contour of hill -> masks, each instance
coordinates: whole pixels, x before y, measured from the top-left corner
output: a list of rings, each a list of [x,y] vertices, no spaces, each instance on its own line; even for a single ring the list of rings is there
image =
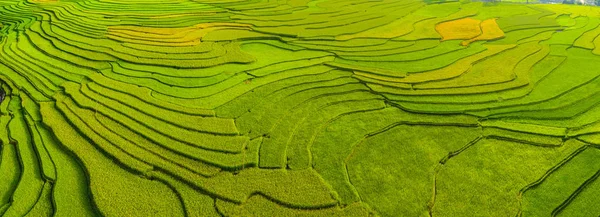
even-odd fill
[[[40,0],[2,0],[0,4],[0,84],[6,95],[0,105],[0,216],[406,216],[599,216],[600,210],[600,93],[600,8],[587,6],[408,0]]]

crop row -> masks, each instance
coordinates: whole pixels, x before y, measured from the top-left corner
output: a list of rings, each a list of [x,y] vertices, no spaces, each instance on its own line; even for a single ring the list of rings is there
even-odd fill
[[[269,1],[265,0],[80,1],[10,0],[0,2],[0,82],[7,95],[0,103],[0,215],[11,216],[320,216],[419,215],[462,216],[473,212],[483,216],[514,215],[570,215],[588,207],[598,189],[598,168],[594,167],[600,132],[600,76],[597,72],[600,20],[597,8],[473,2],[441,2],[382,0]]]

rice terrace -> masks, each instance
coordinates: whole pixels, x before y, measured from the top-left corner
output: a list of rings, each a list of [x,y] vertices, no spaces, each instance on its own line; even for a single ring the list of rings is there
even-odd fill
[[[0,0],[0,216],[12,217],[147,216],[265,216],[516,217],[600,217],[600,8],[589,1],[541,2],[537,0],[484,1],[404,0]]]

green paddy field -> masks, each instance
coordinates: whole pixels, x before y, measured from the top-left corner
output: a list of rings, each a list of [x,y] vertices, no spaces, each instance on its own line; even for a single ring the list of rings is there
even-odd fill
[[[600,217],[600,12],[600,7],[557,4],[419,0],[0,0],[0,217],[161,216],[284,216],[497,217]]]

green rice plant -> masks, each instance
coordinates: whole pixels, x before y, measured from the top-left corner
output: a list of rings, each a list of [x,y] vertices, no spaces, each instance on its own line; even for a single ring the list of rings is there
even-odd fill
[[[153,142],[153,141],[138,134],[108,117],[95,113],[95,119],[107,130],[124,138],[131,143],[136,145],[144,149],[153,154],[160,156],[177,165],[204,176],[210,176],[217,173],[221,170],[197,159],[202,159],[212,164],[219,163],[224,160],[218,158],[220,157],[210,158],[210,152],[202,153],[203,155],[193,158],[185,155],[195,154],[197,152],[190,152],[183,154],[178,153]],[[239,161],[241,165],[246,162],[241,162],[238,156],[233,162]],[[213,154],[217,157],[221,155]],[[237,166],[234,163],[232,167]],[[227,163],[220,163],[222,164],[227,165]]]
[[[236,137],[228,137],[233,139],[233,141],[228,141],[225,139],[215,140],[216,144],[212,144],[216,150],[206,149],[201,147],[197,147],[173,138],[173,135],[159,133],[145,125],[130,119],[122,114],[107,109],[106,113],[101,111],[97,116],[100,116],[99,121],[113,129],[108,131],[115,131],[120,128],[118,132],[123,133],[137,144],[142,145],[156,153],[160,153],[166,155],[165,148],[179,154],[195,160],[199,160],[202,162],[192,163],[194,170],[202,171],[201,174],[213,174],[216,168],[207,167],[203,162],[223,168],[237,168],[246,164],[245,159],[253,159],[245,156],[245,153],[239,154],[234,154],[243,152],[245,145],[245,138],[241,137],[244,140],[235,142]],[[258,152],[257,146],[253,145],[249,152],[250,154]],[[237,148],[233,149],[225,147],[229,143],[234,143],[231,145],[241,145]],[[81,103],[84,98],[75,97],[75,102]],[[184,160],[181,157],[177,158],[172,155],[170,159],[175,160]],[[160,147],[153,147],[152,143],[160,144]],[[138,133],[144,136],[135,135]]]
[[[312,154],[311,162],[316,171],[329,183],[338,194],[337,198],[344,204],[349,204],[358,200],[358,193],[350,183],[347,178],[347,173],[345,160],[352,152],[352,148],[356,146],[365,136],[384,130],[391,127],[404,124],[415,125],[450,125],[477,126],[476,122],[474,117],[464,116],[433,116],[419,114],[415,115],[393,107],[368,112],[345,115],[330,121],[327,125],[320,128],[320,132],[312,140],[308,146]],[[360,123],[358,126],[352,123]],[[346,127],[344,126],[357,126],[355,127]]]
[[[594,48],[592,52],[597,55],[600,54],[600,48],[596,48],[596,47],[600,47],[600,46],[598,46],[600,43],[600,38],[599,40],[596,36],[596,38],[594,38],[593,45],[594,43]]]
[[[527,28],[513,31],[509,32],[505,32],[505,37],[501,39],[494,41],[489,42],[489,44],[511,44],[524,43],[533,40],[537,40],[537,36],[538,37],[546,38],[552,36],[557,31],[561,31],[565,28],[561,27],[542,27],[538,28]]]
[[[255,61],[249,64],[224,64],[208,68],[194,69],[189,69],[169,68],[152,65],[142,65],[124,62],[120,62],[119,65],[128,69],[134,69],[138,71],[151,72],[167,76],[178,77],[209,77],[221,74],[221,73],[232,74],[236,74],[248,70],[260,68],[282,62],[288,62],[296,60],[308,59],[332,55],[326,52],[302,50],[293,51],[280,49],[276,46],[262,42],[247,41],[242,43],[241,48],[243,52],[255,57]]]
[[[50,157],[43,141],[35,125],[34,121],[29,114],[28,111],[25,116],[27,123],[29,131],[31,135],[32,142],[35,148],[34,150],[38,159],[39,163],[41,167],[41,173],[44,180],[49,180],[56,181],[56,171],[54,163]],[[39,113],[39,110],[34,112]],[[23,96],[22,99],[26,99]]]
[[[216,199],[208,195],[203,194],[201,191],[197,190],[190,186],[170,176],[163,173],[153,173],[152,175],[164,181],[174,188],[174,189],[178,194],[179,196],[187,216],[218,216],[219,214],[214,206]]]
[[[308,88],[304,86],[279,92],[277,95],[269,99],[269,104],[263,104],[262,110],[256,109],[252,112],[238,118],[236,123],[241,132],[246,133],[252,138],[268,132],[268,130],[272,128],[273,124],[280,120],[280,116],[284,114],[290,109],[312,99],[329,95],[339,95],[350,92],[357,91],[367,91],[366,87],[355,80],[351,78],[343,78],[328,82],[310,85]]]
[[[296,106],[285,114],[279,117],[279,121],[273,125],[267,133],[267,138],[262,142],[260,153],[260,162],[259,166],[265,168],[283,168],[286,164],[286,156],[289,149],[288,145],[298,123],[312,113],[318,113],[323,109],[331,105],[367,101],[369,102],[382,100],[382,98],[365,91],[354,91],[346,93],[340,94],[335,94],[315,97],[314,99]]]
[[[566,90],[558,97],[553,98],[547,102],[539,103],[535,106],[539,109],[542,108],[562,108],[561,112],[547,117],[549,118],[556,116],[561,116],[565,113],[573,113],[574,111],[589,108],[589,105],[585,105],[595,101],[581,101],[580,103],[576,104],[580,100],[595,94],[596,78],[594,77],[587,81],[579,80],[581,83],[578,85],[573,84],[575,88]],[[567,73],[568,68],[575,67],[574,63],[578,61],[578,68],[582,70],[589,70],[588,66],[583,65],[587,59],[583,57],[577,61],[576,58],[571,58],[571,62],[567,62],[566,68],[559,68],[554,72],[559,73]],[[541,85],[553,85],[554,88],[559,88],[557,84],[544,83],[546,82],[551,80],[545,80],[540,85],[539,89],[544,87]],[[589,79],[595,74],[587,72],[589,73],[581,73],[582,76],[588,76],[584,79]],[[545,79],[559,79],[557,75],[551,74]],[[564,110],[564,107],[569,105],[578,105],[569,110]],[[566,77],[562,77],[563,80],[573,78],[573,82],[576,79],[583,79],[585,78]],[[531,96],[536,92],[531,92]],[[532,106],[528,106],[526,107],[533,108]],[[522,116],[530,116],[524,114]]]
[[[284,43],[285,39],[275,40],[262,40],[258,39],[256,40],[252,40],[252,42],[257,43],[261,43],[269,45],[282,49],[290,51],[296,51],[305,50],[305,48],[291,44],[285,42]]]
[[[475,64],[465,73],[455,79],[440,81],[435,81],[422,84],[416,84],[412,87],[416,89],[446,89],[462,87],[471,87],[470,90],[479,89],[479,87],[486,85],[501,84],[516,79],[517,75],[515,72],[516,66],[528,57],[533,55],[543,48],[535,42],[533,42],[517,46],[512,49],[508,49],[497,55],[488,58]],[[541,54],[532,62],[534,63],[545,57],[545,54]],[[451,94],[457,92],[445,91],[444,94]],[[523,77],[527,76],[526,71],[520,75]],[[501,64],[505,67],[496,67]],[[426,92],[422,94],[428,94]],[[459,94],[464,92],[458,92]]]
[[[109,73],[114,73],[120,75],[120,77],[126,76],[125,80],[140,81],[135,83],[144,84],[148,87],[157,90],[163,89],[165,85],[167,88],[171,87],[192,88],[196,88],[193,90],[200,90],[203,92],[207,92],[207,95],[216,93],[243,81],[254,78],[253,76],[247,73],[225,74],[220,74],[209,77],[199,77],[195,78],[187,77],[179,77],[167,76],[159,74],[150,73],[146,71],[140,71],[128,69],[123,67],[118,64],[112,64],[112,71]]]
[[[289,40],[288,44],[289,43],[297,46],[304,47],[309,49],[322,50],[334,52],[348,52],[348,53],[365,51],[382,50],[386,50],[396,48],[400,48],[406,46],[410,46],[416,42],[407,42],[405,41],[396,43],[392,41],[382,39],[364,38],[359,38],[357,39],[353,39],[341,41],[339,40]]]
[[[44,51],[37,48],[32,44],[30,40],[22,40],[17,42],[17,49],[21,51],[27,58],[33,60],[37,65],[55,73],[58,76],[62,77],[67,80],[80,82],[84,78],[82,77],[96,73],[92,70],[87,68],[79,67],[70,63],[66,61],[55,58],[54,57],[45,55]]]
[[[31,31],[36,33],[46,39],[51,41],[52,45],[63,52],[73,54],[74,56],[78,56],[91,61],[105,62],[112,61],[116,61],[116,59],[110,56],[90,49],[86,49],[72,44],[68,41],[56,36],[50,31],[45,31],[41,27],[42,23],[36,22],[30,29]]]
[[[597,27],[593,29],[585,32],[586,33],[581,34],[581,36],[577,38],[573,44],[575,46],[588,49],[595,49],[595,45],[594,43],[596,38],[600,33],[600,28],[598,27]]]
[[[80,87],[74,83],[64,84],[67,93],[70,94],[77,103],[83,106],[109,116],[124,116],[137,121],[135,121],[166,136],[200,148],[235,153],[240,151],[243,145],[247,142],[247,138],[239,136],[230,136],[206,133],[200,133],[177,127],[148,115],[142,113],[124,105],[115,102],[102,96],[95,94],[88,89],[86,85]]]
[[[14,58],[14,63],[13,67],[19,67],[21,66],[34,72],[36,72],[38,78],[45,86],[53,91],[58,91],[57,84],[64,82],[64,78],[53,73],[45,69],[40,67],[29,60],[28,60],[27,56],[22,54],[17,48],[17,43],[12,43],[9,49],[5,49],[5,52],[9,55]]]
[[[536,85],[526,96],[516,98],[513,100],[507,100],[511,98],[503,98],[504,100],[495,103],[492,106],[483,104],[458,105],[463,110],[473,110],[485,108],[504,108],[508,106],[525,105],[532,105],[537,103],[541,103],[545,101],[563,96],[567,92],[575,90],[595,80],[597,76],[591,71],[593,68],[593,61],[596,57],[582,49],[574,48],[568,51],[571,57],[564,62],[549,74],[545,76]],[[573,69],[574,66],[580,73],[575,74],[571,73]],[[412,107],[405,104],[402,105],[411,108]]]
[[[381,45],[367,46],[360,46],[356,45],[340,51],[337,51],[337,49],[330,47],[325,47],[329,51],[333,51],[338,55],[342,57],[350,58],[367,57],[383,56],[390,55],[390,56],[406,54],[419,51],[422,52],[428,51],[436,48],[441,42],[437,40],[429,39],[424,40],[410,41],[396,41],[390,40]],[[356,44],[354,41],[359,39],[355,39],[347,42],[349,44]],[[444,47],[448,46],[457,45],[453,43],[447,43]]]
[[[286,62],[277,64],[270,65],[265,67],[248,71],[248,74],[257,77],[263,77],[271,74],[283,72],[287,70],[295,69],[313,66],[323,64],[323,63],[333,61],[335,57],[329,56],[324,57],[316,58],[306,60],[290,62]]]
[[[202,38],[203,41],[229,41],[241,40],[264,39],[278,39],[278,37],[249,30],[239,29],[223,29],[219,30],[211,31]]]
[[[489,106],[490,103],[495,103],[502,99],[520,98],[531,92],[538,82],[558,67],[566,59],[563,57],[558,57],[548,55],[529,70],[529,84],[524,88],[505,90],[501,94],[493,93],[470,95],[456,95],[422,96],[409,96],[387,95],[388,98],[399,101],[404,106],[416,109],[416,103],[422,104],[426,104],[431,108],[437,108],[435,109],[445,108],[437,111],[452,111],[457,109],[461,109],[467,104],[481,104]],[[494,111],[499,114],[507,110],[518,109],[518,106],[506,106],[495,109]],[[488,110],[482,110],[480,111],[468,112],[480,116],[487,116],[491,112]],[[419,105],[419,109],[425,108]]]
[[[272,201],[260,195],[257,195],[250,198],[243,204],[239,205],[221,200],[217,200],[215,204],[218,210],[222,215],[229,216],[255,216],[259,215],[280,216],[367,216],[371,213],[368,208],[357,203],[352,204],[343,208],[338,206],[327,208],[305,210],[283,207]]]
[[[51,41],[40,34],[32,31],[29,31],[25,33],[30,40],[33,45],[38,49],[43,50],[46,55],[69,62],[74,65],[90,69],[103,69],[110,68],[109,64],[105,62],[96,61],[92,60],[76,55],[74,50],[73,53],[62,50],[58,47]]]
[[[238,133],[233,119],[227,119],[212,117],[202,117],[183,114],[164,109],[161,109],[153,106],[140,100],[136,100],[135,98],[123,97],[124,94],[120,94],[107,88],[103,88],[102,86],[89,83],[88,88],[96,94],[103,96],[116,102],[118,102],[124,105],[136,105],[133,109],[161,120],[178,126],[184,128],[201,132],[207,132],[219,134],[224,134],[235,135]],[[115,105],[110,107],[115,108]]]
[[[87,77],[94,82],[93,86],[97,85],[112,90],[113,92],[112,96],[122,98],[125,100],[139,100],[152,105],[158,107],[177,112],[186,114],[202,116],[214,116],[214,111],[186,106],[177,105],[162,101],[156,99],[152,97],[152,90],[135,85],[116,81],[97,74]]]
[[[559,206],[566,201],[570,194],[575,192],[587,179],[591,177],[600,170],[595,162],[600,152],[594,148],[588,148],[553,171],[539,184],[525,190],[523,194],[523,200],[522,204],[523,210],[523,215],[553,215],[562,208]]]
[[[86,175],[86,170],[79,163],[79,161],[73,152],[68,152],[66,148],[58,140],[47,124],[36,122],[36,127],[52,160],[56,165],[56,174],[57,178],[52,186],[52,197],[53,207],[55,215],[99,216],[98,210],[94,207],[88,186],[89,181]],[[41,103],[39,108],[54,106],[50,103]]]
[[[583,95],[583,97],[579,99],[567,98],[560,98],[560,100],[550,100],[556,103],[553,107],[545,108],[538,111],[521,111],[507,114],[497,115],[499,116],[503,116],[509,119],[523,123],[535,123],[558,127],[567,127],[574,128],[591,124],[597,121],[594,117],[599,113],[597,106],[598,102],[595,97],[599,93],[590,91],[589,95]],[[581,89],[575,92],[581,92],[590,89],[586,88]],[[596,87],[590,85],[591,89]],[[569,93],[571,97],[574,93]],[[495,118],[498,116],[490,116]]]
[[[544,27],[557,26],[558,24],[553,16],[559,15],[539,7],[533,7],[533,13],[529,13],[521,15],[514,16],[502,18],[498,20],[498,25],[506,32],[522,29],[540,27]]]
[[[109,71],[105,71],[104,74],[105,75],[116,80],[133,82],[150,88],[163,94],[181,98],[196,98],[212,96],[219,94],[231,89],[234,84],[243,84],[244,80],[238,79],[230,80],[217,86],[211,86],[196,88],[180,88],[160,83],[155,80],[151,79],[133,78],[113,73]],[[274,70],[278,72],[277,70],[281,70],[296,66],[298,64],[285,64],[283,65],[277,65],[270,68],[261,68],[264,72],[255,71],[256,75],[259,76],[264,75],[265,71]],[[306,54],[300,53],[301,58],[310,58],[321,57],[328,54],[321,52],[307,51]],[[321,60],[313,60],[303,64],[314,65],[329,60],[327,59],[323,59]],[[263,44],[262,47],[267,46]],[[247,73],[254,73],[251,71]]]
[[[354,72],[356,78],[358,78],[370,84],[381,84],[381,86],[377,85],[368,85],[379,92],[386,92],[384,86],[394,86],[403,84],[424,83],[431,81],[450,79],[461,75],[471,68],[474,63],[481,61],[485,58],[495,55],[505,50],[514,47],[512,46],[505,46],[487,45],[487,51],[461,59],[446,67],[430,71],[408,74],[404,77],[394,77],[362,72]]]
[[[13,117],[8,125],[9,136],[13,145],[14,145],[21,171],[19,177],[17,186],[12,193],[10,207],[5,211],[3,215],[12,216],[23,216],[31,210],[36,203],[39,196],[42,192],[44,181],[42,177],[41,169],[34,149],[34,145],[31,139],[22,109],[20,107],[20,98],[16,98],[17,104],[16,104],[8,109],[12,111]]]
[[[511,141],[541,146],[559,146],[563,144],[565,136],[550,136],[541,134],[537,129],[530,132],[524,132],[511,129],[501,128],[490,126],[483,126],[483,135],[488,138],[494,138],[494,139]]]
[[[53,215],[54,207],[53,209],[52,198],[52,184],[49,182],[45,182],[45,183],[39,197],[36,202],[36,203],[33,207],[25,216],[41,216],[48,217]]]
[[[440,7],[435,7],[429,8],[429,7],[422,11],[416,11],[422,15],[430,18],[428,19],[424,19],[414,23],[413,26],[414,30],[407,34],[396,39],[403,40],[410,40],[433,39],[437,39],[441,38],[441,37],[434,27],[439,23],[447,21],[455,20],[476,15],[481,6],[481,2],[476,2],[465,4],[458,5],[452,2],[440,4]],[[443,6],[447,8],[442,10],[438,9]],[[456,7],[460,7],[460,10],[456,10]]]
[[[339,51],[335,48],[327,48],[327,50],[335,53],[336,55],[346,57],[352,57],[369,56],[369,57],[381,55],[390,55],[401,54],[433,48],[439,45],[441,43],[437,40],[429,40],[407,41],[400,41],[388,40],[383,44],[379,45],[367,46],[358,46],[346,48]],[[348,44],[355,44],[352,42],[348,42]],[[359,39],[355,39],[351,41],[358,40]]]
[[[309,169],[293,171],[250,168],[241,171],[235,175],[230,173],[223,173],[201,182],[207,191],[216,193],[220,198],[226,198],[230,201],[238,203],[242,203],[253,195],[260,194],[272,199],[283,205],[300,209],[305,208],[314,209],[334,206],[337,202],[332,196],[331,191],[314,170]]]
[[[77,155],[80,162],[85,169],[88,180],[90,192],[93,196],[93,205],[104,215],[131,215],[143,213],[150,215],[181,215],[183,212],[178,199],[173,191],[161,182],[149,180],[129,173],[126,170],[105,157],[103,153],[96,149],[94,145],[79,133],[83,129],[71,127],[69,121],[81,124],[80,120],[72,119],[72,113],[68,116],[64,116],[53,108],[52,104],[41,105],[41,112],[46,118],[42,121],[50,127],[55,134],[59,142],[64,145],[66,149]],[[156,195],[161,195],[160,199],[153,197]]]
[[[575,198],[568,203],[566,207],[565,207],[559,212],[557,212],[557,216],[579,216],[594,215],[599,212],[598,207],[594,206],[588,206],[588,204],[594,204],[598,201],[598,197],[596,196],[599,192],[600,188],[596,177],[595,179],[587,179],[592,181],[588,184],[587,184],[580,193],[577,194]]]
[[[301,74],[296,76],[287,78],[265,85],[255,88],[253,91],[245,93],[221,106],[216,109],[217,117],[237,118],[246,113],[253,108],[260,106],[266,101],[265,98],[275,93],[301,85],[315,83],[323,81],[332,80],[342,77],[346,77],[350,74],[344,71],[334,70],[326,66],[307,67],[312,73]]]
[[[558,4],[526,4],[515,2],[495,2],[395,0],[299,0],[279,1],[257,0],[144,0],[62,1],[46,0],[0,1],[0,88],[7,90],[0,108],[0,215],[9,216],[504,216],[595,216],[594,204],[599,174],[594,157],[600,144],[599,76],[597,72],[599,7]]]
[[[94,120],[94,115],[92,111],[83,111],[75,105],[68,98],[63,101],[64,105],[57,107],[68,116],[72,116],[86,122],[81,124],[77,119],[71,119],[84,134],[93,141],[100,150],[126,167],[136,172],[148,177],[154,177],[152,171],[156,170],[160,171],[164,171],[175,176],[189,181],[202,181],[202,177],[192,173],[184,168],[167,159],[149,151],[142,146],[133,143],[103,127],[98,125],[100,123]],[[258,148],[250,148],[249,152],[256,152]],[[200,187],[205,187],[201,182],[199,182]],[[252,160],[250,157],[248,160]]]
[[[18,184],[21,173],[21,166],[18,157],[17,149],[15,145],[9,143],[11,142],[7,140],[3,140],[2,143],[0,167],[3,177],[0,182],[0,208],[1,206],[0,213],[5,213],[8,208],[11,204],[12,195],[16,188]],[[3,127],[2,134],[7,134],[6,130],[7,128]],[[4,116],[0,116],[4,120],[6,120],[7,115],[2,115]],[[6,126],[7,122],[3,121],[3,126]]]
[[[72,32],[68,29],[64,29],[59,26],[51,25],[45,21],[32,26],[32,30],[52,35],[56,39],[85,51],[90,52],[95,52],[94,55],[87,57],[99,60],[116,60],[116,58],[123,60],[136,62],[136,58],[147,58],[175,60],[179,59],[186,60],[194,59],[201,60],[206,60],[221,57],[227,53],[223,45],[227,43],[200,43],[196,49],[182,49],[168,49],[169,47],[163,47],[148,45],[135,45],[123,44],[107,39],[95,39],[86,37],[82,37],[76,32]],[[152,52],[151,48],[160,49],[163,53]]]
[[[333,10],[334,12],[315,14],[305,11],[293,15],[300,19],[290,22],[286,22],[287,25],[262,27],[260,23],[253,22],[250,20],[245,21],[259,26],[255,29],[261,32],[267,32],[280,35],[303,37],[323,37],[334,36],[340,34],[346,34],[357,33],[380,25],[394,20],[421,6],[421,2],[414,1],[402,2],[393,2],[386,1],[382,2],[364,2],[361,4],[350,5],[345,2],[324,2],[319,4],[319,7],[328,8],[336,8],[344,7],[347,12],[336,15],[337,10]],[[349,12],[357,12],[363,10],[363,16],[356,16],[355,13],[346,13]],[[388,16],[382,16],[382,13]],[[393,11],[397,13],[390,13]]]
[[[467,215],[475,213],[479,216],[487,216],[493,213],[504,213],[508,215],[518,215],[520,208],[520,199],[519,195],[520,189],[535,181],[554,165],[558,163],[582,145],[575,142],[569,142],[562,146],[550,148],[541,148],[527,144],[490,139],[484,139],[466,149],[459,154],[447,160],[436,174],[435,195],[432,204],[432,215]],[[504,153],[512,153],[507,155]]]
[[[377,56],[360,57],[347,57],[342,55],[340,58],[348,60],[367,61],[381,62],[390,61],[413,61],[421,59],[424,59],[463,49],[466,48],[452,41],[445,41],[430,49],[418,50],[413,51],[399,54],[386,55],[379,52]],[[430,41],[428,40],[424,40],[425,42]]]
[[[32,92],[32,94],[36,100],[47,100],[47,97],[53,92],[52,89],[53,84],[45,78],[40,75],[35,73],[23,71],[22,65],[18,65],[13,58],[4,54],[0,57],[3,59],[6,65],[2,64],[2,67],[6,67],[4,70],[11,80],[24,81],[26,82],[19,82],[19,85],[23,85],[28,91]],[[3,49],[9,49],[10,43],[8,43],[9,39],[16,36],[15,34],[11,34],[7,40],[3,40],[2,45]]]
[[[537,8],[522,4],[484,4],[478,9],[478,14],[472,18],[482,20],[493,18],[508,18],[521,15],[534,14],[540,13]]]
[[[428,58],[413,61],[399,62],[388,61],[386,62],[360,61],[352,61],[336,58],[335,62],[338,63],[367,68],[371,68],[398,71],[397,69],[403,69],[400,71],[411,73],[426,71],[441,68],[449,65],[458,60],[484,51],[486,49],[481,44],[475,43],[467,48],[444,54]]]
[[[326,63],[326,65],[337,68],[340,70],[357,72],[364,73],[369,73],[378,75],[382,75],[392,77],[398,77],[403,78],[404,76],[405,78],[408,73],[403,71],[398,71],[379,68],[375,68],[366,66],[359,66],[351,64],[345,63],[336,62],[334,61],[335,62],[330,62]]]
[[[192,54],[196,53],[201,54],[207,53],[214,52],[214,50],[222,50],[220,46],[214,46],[218,44],[215,42],[204,42],[199,45],[195,46],[188,46],[184,47],[180,46],[176,47],[171,47],[151,45],[143,45],[132,43],[121,43],[123,50],[127,50],[128,47],[132,51],[142,51],[151,52],[160,49],[162,53],[171,54],[184,54],[188,53]]]
[[[322,70],[313,71],[311,67],[303,68],[290,70],[283,73],[279,73],[269,76],[253,79],[243,85],[237,85],[231,88],[206,98],[188,99],[175,98],[162,94],[153,92],[152,96],[160,100],[162,100],[176,104],[204,108],[216,108],[236,98],[245,93],[249,92],[258,87],[270,84],[274,82],[303,75],[317,74],[322,73]]]
[[[384,109],[386,105],[381,100],[370,100],[366,101],[358,101],[333,104],[323,108],[318,112],[312,113],[307,117],[302,120],[294,130],[293,134],[288,143],[288,147],[286,151],[287,159],[287,167],[294,170],[306,169],[312,167],[312,155],[310,146],[314,139],[322,128],[329,122],[346,115],[350,115],[354,113],[367,112]]]
[[[575,127],[571,128],[567,134],[567,136],[574,136],[572,137],[579,136],[584,136],[589,134],[593,135],[589,135],[593,138],[594,137],[593,133],[597,133],[599,128],[598,127],[600,123],[599,121],[593,121],[589,122],[589,118],[588,121],[589,123]],[[587,116],[588,113],[593,115],[594,114],[596,110],[594,109],[593,108],[592,112],[588,112],[584,113],[587,115],[580,115],[579,117],[583,116]],[[588,118],[590,117],[585,117]],[[592,143],[595,144],[597,143]]]
[[[334,38],[337,40],[353,40],[363,38],[380,38],[384,39],[395,38],[400,38],[411,33],[416,30],[412,24],[425,20],[432,18],[428,15],[417,14],[413,12],[406,15],[387,24],[356,33],[352,33],[339,35]]]
[[[61,103],[65,105],[58,105],[59,110],[65,113],[73,113],[74,117],[79,119],[86,124],[78,127],[80,129],[96,144],[98,144],[99,148],[113,157],[141,173],[151,170],[143,164],[147,164],[151,167],[163,168],[163,169],[177,173],[183,173],[190,172],[184,170],[178,165],[152,152],[142,146],[132,142],[124,137],[110,130],[104,126],[96,119],[93,111],[80,108],[71,100],[67,98]],[[139,161],[144,163],[139,163],[135,161]]]
[[[600,25],[600,19],[595,18],[583,17],[574,18],[577,23],[574,26],[566,28],[565,31],[555,33],[550,40],[543,42],[546,44],[562,44],[571,45],[575,44],[576,40],[582,36],[583,34],[596,28]]]
[[[435,186],[435,171],[444,157],[449,153],[459,149],[480,137],[480,129],[472,127],[464,127],[416,126],[400,125],[368,135],[353,147],[350,155],[345,159],[349,181],[353,184],[360,196],[361,200],[366,201],[377,213],[387,216],[392,216],[398,213],[404,213],[413,216],[429,215],[427,205],[435,191],[431,186]],[[397,206],[398,202],[404,206]],[[391,183],[397,183],[399,187]]]

